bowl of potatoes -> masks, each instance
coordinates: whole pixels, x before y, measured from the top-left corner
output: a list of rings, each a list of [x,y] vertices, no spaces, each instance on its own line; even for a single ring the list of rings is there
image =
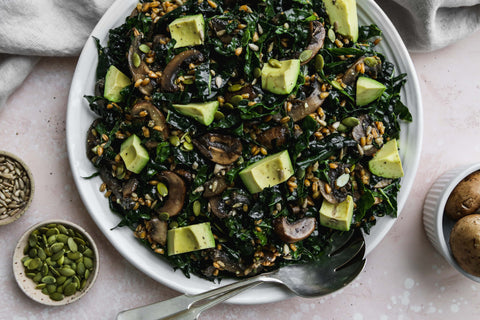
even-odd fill
[[[480,283],[480,163],[463,166],[452,169],[446,172],[437,179],[431,187],[424,202],[423,215],[424,226],[427,236],[435,248],[447,261],[452,266],[465,276]]]

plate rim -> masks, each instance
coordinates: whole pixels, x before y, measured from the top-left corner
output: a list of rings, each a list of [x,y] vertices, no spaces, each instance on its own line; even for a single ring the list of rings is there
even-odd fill
[[[92,114],[83,96],[89,92],[81,90],[83,81],[82,74],[95,74],[96,64],[98,58],[93,36],[103,41],[109,29],[123,23],[126,16],[127,8],[133,9],[138,0],[116,0],[101,18],[89,36],[82,50],[73,76],[68,98],[66,124],[66,133],[67,151],[72,174],[77,190],[84,205],[97,226],[117,251],[128,261],[144,274],[168,287],[183,293],[196,294],[206,290],[213,289],[221,285],[191,275],[193,279],[187,279],[179,270],[175,271],[167,262],[157,258],[164,265],[169,266],[172,277],[162,276],[150,269],[145,267],[144,263],[134,260],[129,252],[133,245],[124,242],[120,243],[115,240],[126,236],[133,239],[133,234],[129,228],[119,228],[112,230],[116,225],[107,227],[91,204],[88,193],[83,189],[84,181],[83,177],[88,176],[87,172],[79,170],[79,165],[77,151],[83,148],[78,146],[73,129],[80,120],[76,117],[79,110],[75,109],[87,106],[87,112]],[[409,143],[405,145],[403,137],[399,140],[401,149],[405,148],[409,156],[408,169],[402,180],[402,185],[397,204],[398,208],[397,218],[383,217],[379,219],[380,229],[378,225],[371,230],[375,237],[367,237],[366,256],[370,253],[384,238],[398,219],[411,190],[419,164],[423,134],[423,110],[419,83],[413,63],[407,50],[400,36],[390,20],[378,5],[372,0],[358,0],[357,5],[363,10],[380,18],[383,25],[382,31],[388,31],[389,37],[393,39],[388,44],[393,45],[402,58],[406,68],[400,71],[408,74],[407,86],[411,87],[413,96],[410,111],[415,107],[415,116],[407,131]],[[228,300],[227,303],[240,304],[259,304],[280,301],[294,296],[282,287],[271,285],[263,285]],[[132,248],[144,248],[139,242],[129,241],[136,244]],[[182,283],[186,281],[192,281],[193,286],[186,287]],[[236,280],[224,279],[222,285],[228,284]],[[402,161],[406,158],[405,153],[401,153]],[[94,50],[94,57],[91,61],[91,50]],[[178,274],[185,279],[179,282]],[[82,154],[85,159],[79,159],[85,161],[87,157]],[[96,189],[98,196],[102,194]],[[110,211],[111,216],[117,217]],[[403,95],[401,100],[405,103]],[[155,260],[148,258],[149,262]],[[153,257],[153,253],[147,252]]]

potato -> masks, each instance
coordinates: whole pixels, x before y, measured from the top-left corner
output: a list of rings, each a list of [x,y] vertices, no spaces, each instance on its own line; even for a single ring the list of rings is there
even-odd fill
[[[475,276],[480,276],[480,214],[472,214],[462,218],[456,222],[451,232],[449,241],[452,253],[459,266],[467,272]]]
[[[445,208],[445,214],[452,219],[457,220],[465,216],[476,212],[480,207],[480,171],[476,171],[465,178],[454,188],[447,201]]]

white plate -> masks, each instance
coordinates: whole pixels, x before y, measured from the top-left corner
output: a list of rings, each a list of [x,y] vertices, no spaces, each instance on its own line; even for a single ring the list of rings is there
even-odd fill
[[[149,276],[167,286],[184,293],[194,294],[217,287],[218,285],[195,276],[188,279],[179,271],[174,272],[171,266],[138,242],[129,228],[119,228],[112,230],[121,220],[109,210],[108,202],[99,191],[100,178],[82,179],[94,173],[95,169],[86,157],[86,133],[95,116],[90,110],[87,101],[82,97],[86,94],[93,94],[97,61],[97,51],[93,38],[89,37],[79,59],[73,79],[69,96],[66,127],[68,152],[73,176],[83,202],[97,225],[117,250],[130,262]],[[392,24],[380,8],[371,0],[358,0],[358,16],[360,25],[375,23],[383,30],[383,40],[379,46],[378,50],[386,55],[387,59],[395,64],[397,71],[408,74],[408,80],[402,95],[403,102],[408,106],[413,117],[413,123],[403,124],[400,141],[401,155],[405,173],[398,199],[398,210],[402,210],[412,186],[419,162],[422,136],[422,109],[419,86],[413,64],[400,37]],[[105,45],[109,29],[121,25],[136,5],[137,0],[117,0],[104,15],[92,32],[92,36],[98,38]],[[245,304],[257,304],[277,301],[292,297],[290,293],[279,287],[263,285],[229,300],[230,303]],[[396,219],[388,217],[379,218],[377,224],[367,237],[367,255],[381,241],[393,225]],[[232,281],[224,280],[222,285]]]

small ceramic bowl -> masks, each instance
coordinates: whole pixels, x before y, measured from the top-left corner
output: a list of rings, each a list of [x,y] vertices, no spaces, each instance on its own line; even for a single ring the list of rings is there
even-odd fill
[[[95,243],[91,236],[82,228],[74,223],[62,220],[49,220],[37,224],[28,229],[22,236],[18,242],[13,255],[13,271],[17,282],[22,291],[30,298],[42,304],[52,306],[57,306],[69,304],[79,299],[86,294],[93,285],[98,274],[99,264],[99,254]],[[54,285],[65,289],[66,283],[59,284],[57,280],[60,274],[66,276],[66,281],[75,282],[73,275],[63,274],[64,270],[60,270],[67,265],[71,266],[72,261],[77,264],[73,267],[77,270],[80,260],[86,266],[85,258],[87,254],[83,255],[83,258],[75,260],[70,254],[77,252],[77,254],[83,250],[81,242],[78,238],[82,238],[87,243],[92,252],[88,254],[91,258],[93,268],[89,269],[89,275],[81,289],[72,294],[60,295],[62,299],[57,301],[59,294],[53,299],[47,294],[40,290],[53,282],[45,277],[49,267],[47,262],[56,261],[62,261],[62,267],[55,265],[52,266],[58,273],[56,275],[50,272],[49,276],[55,278]],[[50,240],[50,234],[57,234],[55,227],[59,230],[60,234],[64,234],[63,229],[55,226],[61,225],[68,229],[74,230],[74,234],[66,234],[68,238],[73,239],[65,241],[65,236],[61,240],[56,236],[56,240],[51,242],[57,244],[63,241],[65,242],[63,248],[65,252],[59,260],[51,259],[55,250],[50,244],[51,251],[49,255],[41,257],[38,251],[31,256],[41,259],[41,263],[46,266],[45,270],[41,268],[33,271],[27,269],[24,265],[24,261],[31,258],[25,248],[29,244],[31,232],[44,232],[49,229],[48,238],[45,232],[45,239]],[[36,273],[42,273],[42,279],[38,283],[45,283],[39,286],[32,278]],[[83,281],[82,277],[78,277],[78,270],[76,275],[80,282]],[[43,244],[38,246],[43,248]],[[49,257],[51,261],[47,261]],[[69,257],[73,259],[66,259]]]
[[[437,179],[430,189],[425,200],[423,210],[423,223],[428,238],[437,251],[446,259],[448,263],[466,277],[480,283],[480,278],[472,275],[468,273],[460,267],[452,255],[449,242],[451,231],[456,222],[444,214],[444,209],[449,196],[457,185],[467,176],[476,171],[480,170],[480,163],[463,166],[447,171]]]
[[[34,182],[32,173],[26,164],[18,157],[8,152],[0,150],[0,225],[5,225],[14,222],[24,214],[29,207],[32,201],[34,193]]]

